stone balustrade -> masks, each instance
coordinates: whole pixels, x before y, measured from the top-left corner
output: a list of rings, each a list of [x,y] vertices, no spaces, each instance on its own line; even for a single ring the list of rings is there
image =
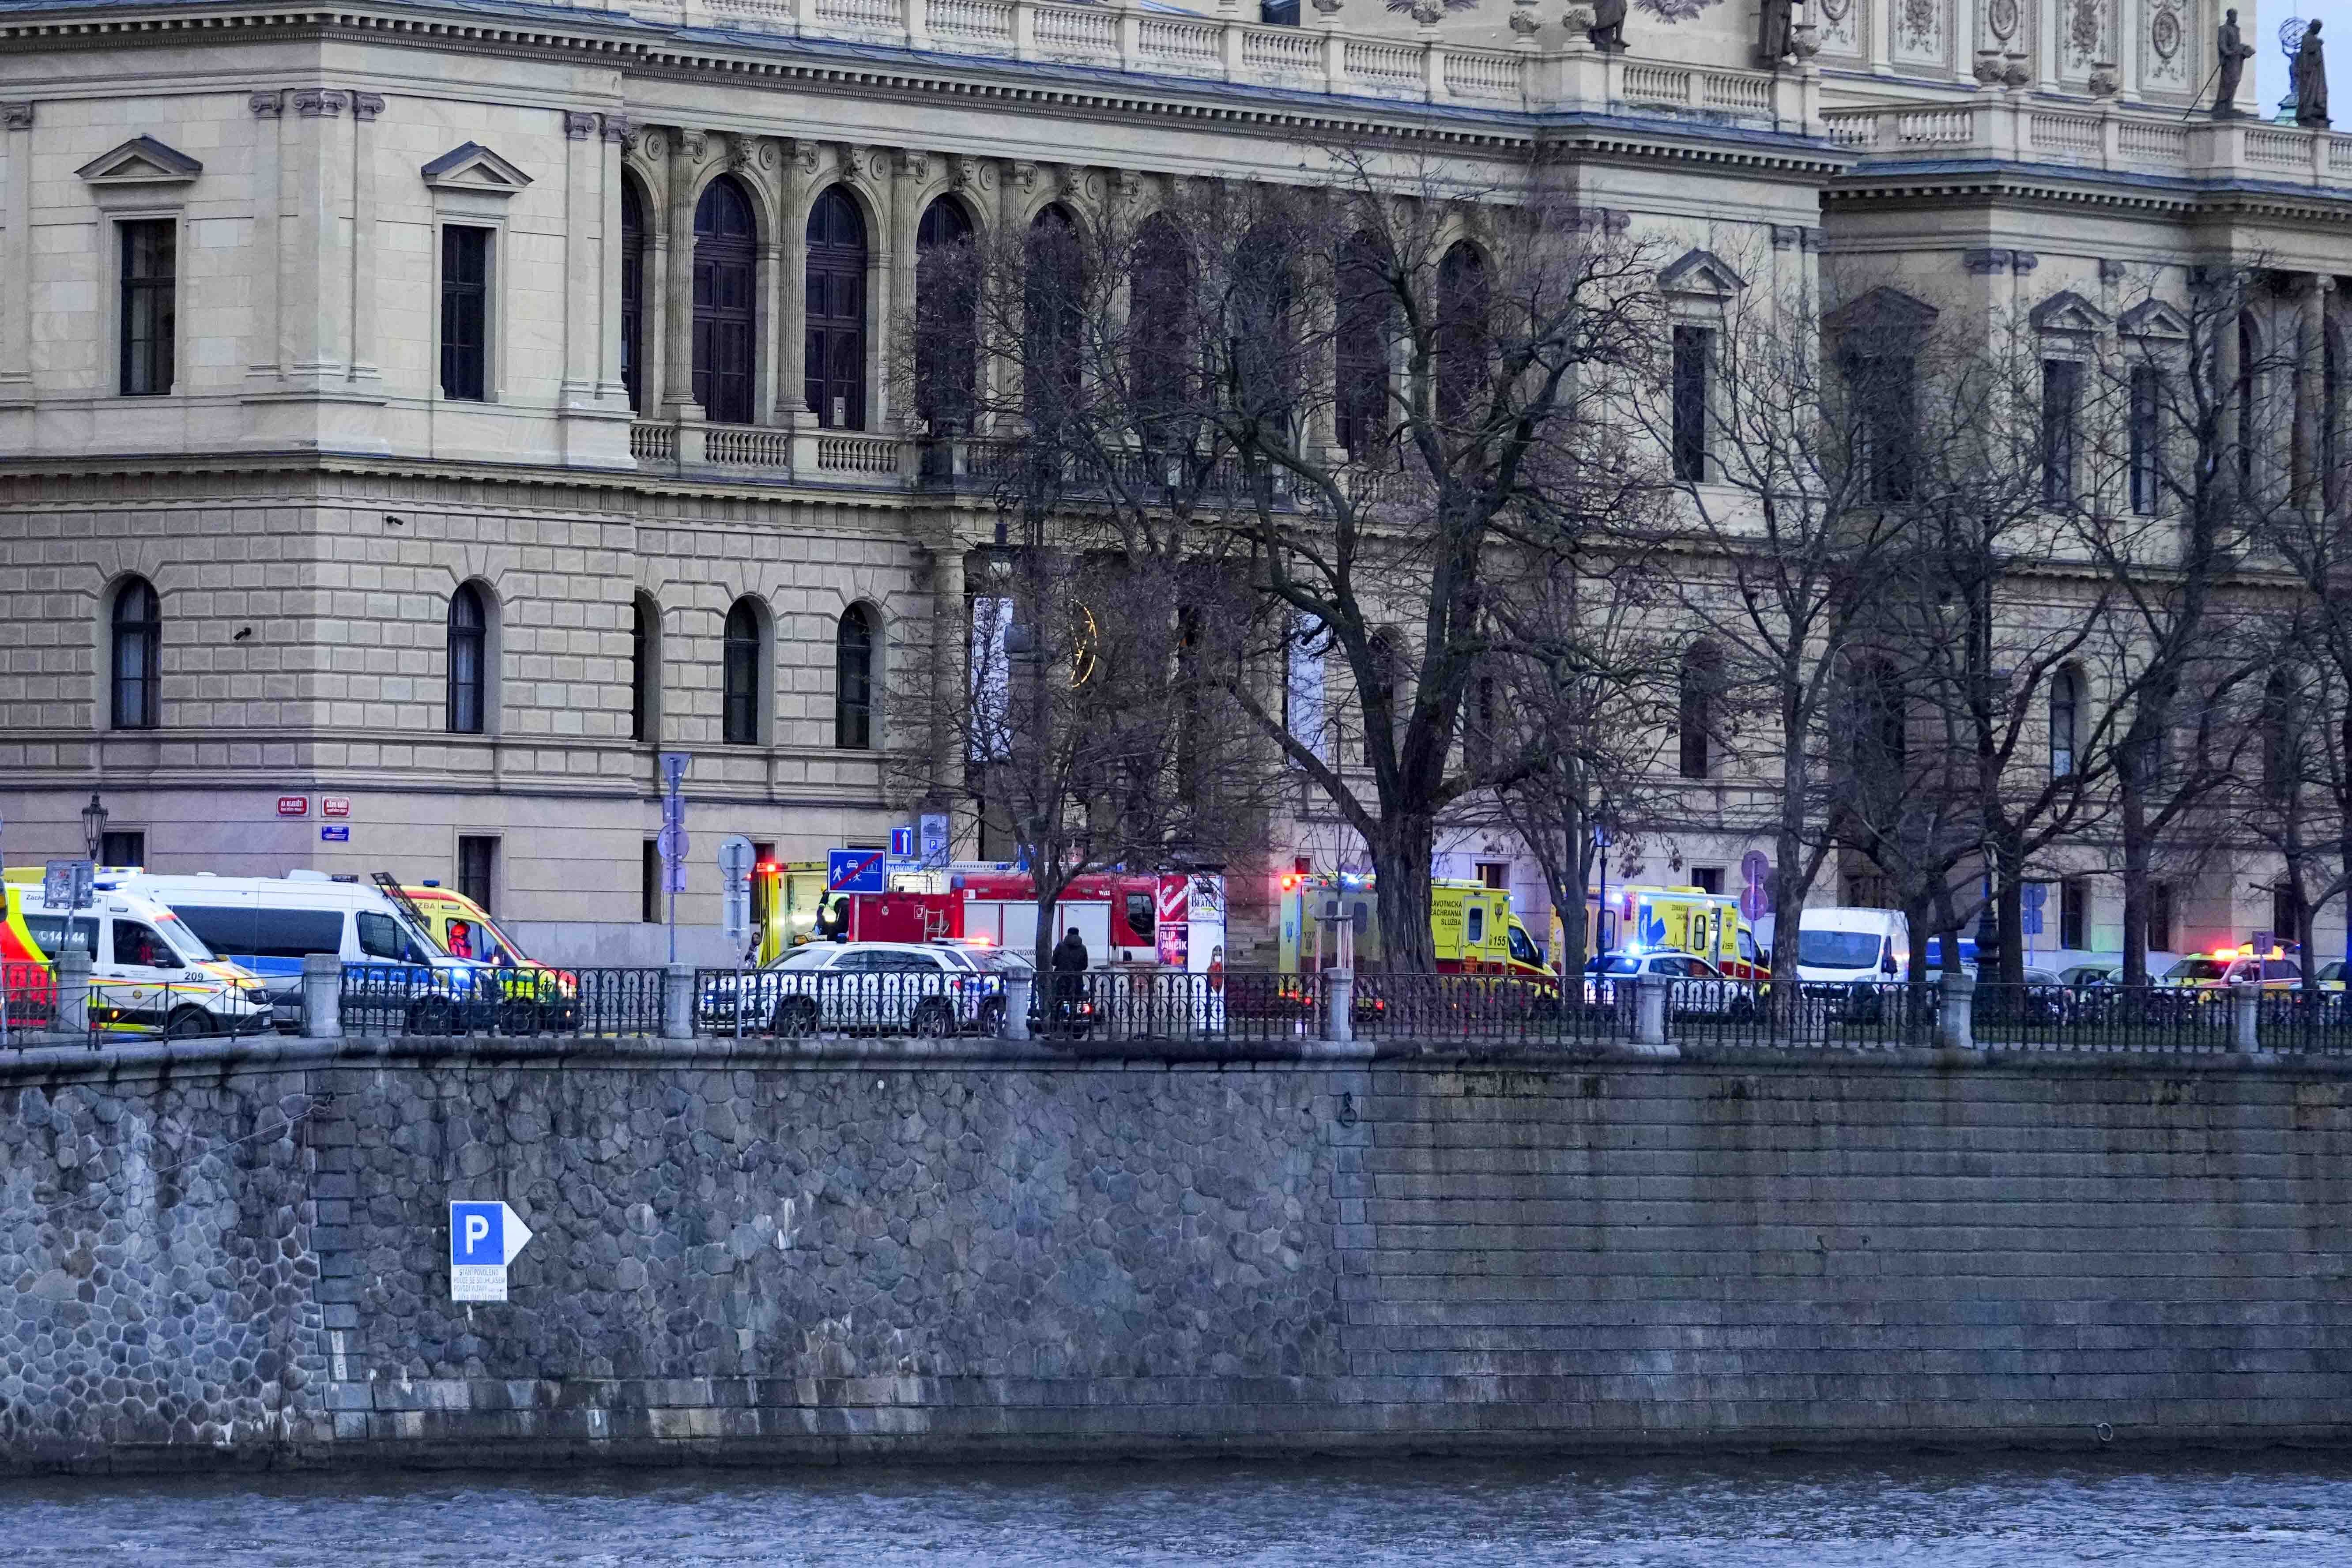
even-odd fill
[[[1821,115],[1830,142],[1876,160],[1940,160],[1971,156],[2033,163],[2071,164],[2095,170],[2248,178],[2323,187],[2342,185],[2352,174],[2352,135],[2240,120],[2183,119],[2178,111],[2127,108],[2111,100],[2076,106],[2016,93],[1998,93],[1948,105],[1889,105],[1829,109]]]

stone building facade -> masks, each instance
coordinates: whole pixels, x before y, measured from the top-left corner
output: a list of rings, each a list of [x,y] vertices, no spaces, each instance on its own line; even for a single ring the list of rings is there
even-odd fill
[[[2178,291],[2192,265],[2253,256],[2305,279],[2296,310],[2326,312],[2352,211],[2352,136],[2184,117],[2210,56],[2211,9],[2167,0],[2020,7],[2010,0],[1814,0],[1795,9],[1789,55],[1760,62],[1751,1],[1637,11],[1624,52],[1595,47],[1581,12],[1493,0],[1430,19],[1354,0],[1264,10],[1009,0],[695,0],[565,6],[390,0],[312,11],[5,0],[0,28],[0,853],[13,865],[79,851],[91,795],[108,809],[109,850],[169,871],[396,870],[474,885],[520,923],[562,922],[579,958],[643,956],[659,752],[688,751],[698,843],[739,831],[793,859],[881,837],[904,814],[886,798],[879,740],[925,716],[887,710],[893,657],[961,605],[967,553],[992,527],[976,496],[927,480],[894,381],[927,221],[986,232],[1187,178],[1300,180],[1304,150],[1346,136],[1493,177],[1546,143],[1591,204],[1669,247],[1763,258],[1778,280],[1902,274],[2000,311],[2068,290],[2100,309],[2127,266]],[[1711,829],[1701,800],[1645,880],[1738,867],[1748,841]],[[1448,846],[1449,871],[1532,871],[1475,832]],[[698,853],[681,920],[714,919],[717,874]],[[2244,926],[2242,876],[2211,889],[2209,925]],[[1309,859],[1345,858],[1309,824],[1294,835]]]

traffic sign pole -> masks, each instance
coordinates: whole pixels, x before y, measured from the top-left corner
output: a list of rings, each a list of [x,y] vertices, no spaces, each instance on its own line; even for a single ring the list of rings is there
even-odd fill
[[[664,826],[657,844],[664,862],[667,903],[667,963],[674,967],[677,962],[676,906],[677,894],[683,889],[684,873],[688,840],[685,826],[682,785],[692,758],[686,752],[662,752],[659,759],[664,783],[663,811]]]

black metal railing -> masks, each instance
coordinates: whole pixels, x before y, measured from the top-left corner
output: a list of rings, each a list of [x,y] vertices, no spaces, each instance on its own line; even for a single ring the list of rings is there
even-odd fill
[[[2070,986],[2043,984],[2007,984],[1981,980],[1975,988],[1970,1031],[1976,1046],[1990,1049],[2186,1053],[2229,1051],[2233,1047],[2231,996],[2220,989],[2171,986]]]
[[[1668,984],[1663,1023],[1667,1039],[1737,1047],[1869,1049],[1927,1045],[1932,1041],[1938,1004],[1934,987],[1885,983],[1842,983],[1831,984],[1679,978]]]
[[[1035,1011],[1035,1033],[1047,1040],[1123,1041],[1181,1043],[1255,1042],[1315,1037],[1321,1034],[1320,989],[1313,977],[1247,972],[1204,973],[1106,970],[1076,974],[1047,974],[1040,984],[1040,1002]]]
[[[694,975],[693,1021],[698,1033],[802,1038],[825,1035],[905,1037],[940,1038],[1003,1033],[1007,994],[1001,975],[928,971],[844,972],[784,968],[761,970],[699,969]]]
[[[1634,1032],[1633,986],[1610,981],[1570,986],[1507,975],[1360,973],[1356,978],[1351,1013],[1356,1037],[1371,1041],[1415,1039],[1466,1043],[1576,1043],[1623,1039]]]
[[[517,1037],[552,1035],[609,1037],[658,1035],[662,1021],[665,972],[658,968],[521,969],[457,969],[373,963],[343,965],[339,999],[345,1035],[441,1037],[499,1035]]]
[[[2300,989],[2263,990],[2257,1001],[2257,1037],[2263,1049],[2338,1054],[2352,1053],[2352,996],[2342,991],[2306,992]]]

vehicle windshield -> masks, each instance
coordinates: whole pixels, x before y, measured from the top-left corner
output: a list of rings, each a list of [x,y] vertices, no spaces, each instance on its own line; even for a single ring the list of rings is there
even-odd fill
[[[801,970],[820,968],[825,965],[836,951],[836,943],[811,943],[795,948],[782,954],[771,964],[770,968]]]
[[[2193,982],[2221,979],[2228,965],[2222,961],[2208,957],[2192,957],[2180,960],[2167,972],[2164,978],[2167,982]]]
[[[1873,931],[1806,929],[1800,931],[1798,963],[1802,966],[1838,969],[1866,969],[1877,965],[1883,943],[1882,934]]]
[[[490,919],[467,915],[453,915],[443,923],[448,939],[441,945],[449,955],[509,967],[529,962],[528,955]]]
[[[156,923],[167,941],[188,961],[197,963],[216,961],[218,957],[185,921],[171,910],[163,910],[157,913]]]

